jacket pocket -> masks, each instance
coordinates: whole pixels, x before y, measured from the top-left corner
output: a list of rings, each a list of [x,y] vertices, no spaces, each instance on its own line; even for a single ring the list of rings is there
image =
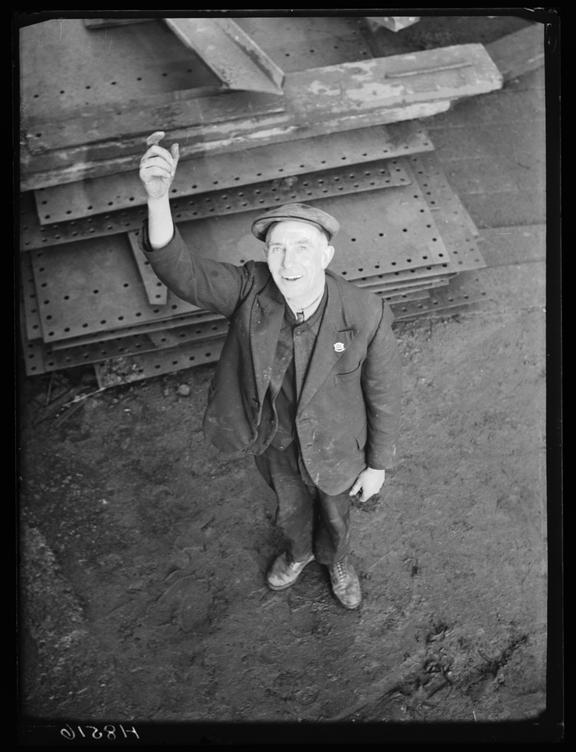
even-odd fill
[[[335,372],[335,377],[337,382],[342,380],[353,379],[360,376],[362,365],[362,363],[360,363],[352,369],[347,371],[339,372]]]

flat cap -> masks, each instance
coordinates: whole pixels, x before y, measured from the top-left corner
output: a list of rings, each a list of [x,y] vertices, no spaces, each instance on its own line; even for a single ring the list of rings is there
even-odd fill
[[[252,224],[252,233],[260,240],[264,241],[268,230],[271,225],[278,222],[289,220],[297,220],[309,223],[321,228],[327,233],[330,240],[337,233],[340,227],[339,223],[334,217],[320,209],[303,203],[289,203],[277,207],[257,217]]]

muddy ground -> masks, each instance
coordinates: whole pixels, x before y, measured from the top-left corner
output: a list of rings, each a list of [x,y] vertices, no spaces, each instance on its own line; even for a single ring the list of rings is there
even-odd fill
[[[399,324],[396,329],[403,355],[405,384],[399,465],[389,476],[379,500],[355,506],[353,547],[366,598],[360,612],[345,612],[331,596],[326,571],[314,562],[291,590],[275,594],[265,587],[264,570],[281,545],[273,529],[274,500],[249,458],[225,459],[202,440],[201,417],[212,365],[94,395],[67,419],[50,418],[36,424],[47,394],[49,376],[26,383],[22,432],[22,527],[24,616],[24,701],[30,715],[51,719],[230,720],[473,721],[534,718],[545,709],[546,569],[543,274],[536,273],[533,305],[471,311],[449,319]],[[188,397],[178,394],[183,383],[191,387]]]
[[[65,723],[164,722],[232,721],[240,723],[348,721],[362,726],[451,722],[478,724],[508,721],[538,722],[546,708],[547,562],[545,263],[542,257],[523,259],[521,247],[514,265],[502,257],[481,278],[490,293],[485,302],[454,315],[395,325],[403,359],[404,391],[398,466],[389,474],[380,498],[353,507],[353,557],[361,576],[365,600],[359,612],[347,612],[332,598],[326,570],[313,562],[293,589],[275,593],[265,587],[265,568],[283,545],[273,527],[274,499],[249,458],[225,458],[204,442],[200,425],[213,365],[100,392],[62,410],[62,403],[98,390],[90,369],[28,379],[19,374],[19,460],[21,699],[26,716],[52,722],[52,741]],[[498,224],[544,222],[530,209],[528,220],[514,214]],[[475,196],[462,198],[475,210]],[[500,206],[520,206],[506,197]]]

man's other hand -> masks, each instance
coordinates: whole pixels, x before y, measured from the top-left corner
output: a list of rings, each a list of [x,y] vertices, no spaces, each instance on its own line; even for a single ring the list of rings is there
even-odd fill
[[[358,498],[360,502],[365,502],[380,491],[385,479],[385,469],[380,469],[367,468],[360,473],[351,490],[349,495],[354,496],[360,493]]]

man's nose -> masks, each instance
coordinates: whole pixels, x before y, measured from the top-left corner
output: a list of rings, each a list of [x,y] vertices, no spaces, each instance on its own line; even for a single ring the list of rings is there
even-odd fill
[[[283,257],[282,263],[284,268],[289,268],[295,260],[295,249],[289,247],[285,247]]]

